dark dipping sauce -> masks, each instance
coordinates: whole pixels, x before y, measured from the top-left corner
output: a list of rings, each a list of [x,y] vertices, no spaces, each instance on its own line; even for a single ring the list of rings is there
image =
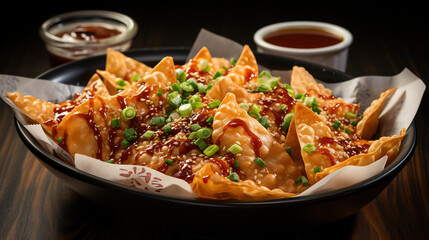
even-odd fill
[[[271,33],[265,36],[264,39],[267,42],[271,44],[284,47],[304,49],[319,48],[331,46],[339,43],[343,41],[343,37],[328,31],[322,29],[314,28],[289,28],[287,29],[282,29]]]
[[[100,26],[78,26],[68,31],[62,32],[55,35],[61,38],[73,38],[74,40],[83,41],[94,42],[98,40],[112,37],[120,34],[122,32],[116,29],[113,29]]]

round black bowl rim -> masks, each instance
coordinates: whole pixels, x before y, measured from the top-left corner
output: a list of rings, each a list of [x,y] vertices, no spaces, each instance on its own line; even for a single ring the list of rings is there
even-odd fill
[[[20,137],[28,149],[43,163],[65,174],[82,181],[112,190],[122,191],[148,198],[155,199],[159,201],[172,202],[181,204],[207,206],[208,207],[245,207],[273,207],[281,205],[303,205],[324,202],[350,195],[375,184],[385,178],[393,178],[407,164],[413,153],[416,145],[417,133],[414,121],[411,124],[407,131],[406,137],[412,137],[409,150],[405,154],[396,164],[391,164],[374,176],[368,179],[350,186],[329,192],[297,197],[262,201],[243,201],[215,200],[196,198],[185,198],[174,196],[170,196],[160,193],[155,193],[126,186],[110,181],[103,179],[80,170],[64,162],[44,149],[31,135],[15,117],[15,126]],[[172,52],[181,53],[188,53],[190,49],[181,47],[177,48],[161,48],[139,49],[132,50],[124,52],[131,57],[142,52],[149,54],[152,53],[162,54]],[[53,68],[38,76],[37,78],[43,78],[63,68],[72,66],[76,64],[84,64],[87,62],[104,60],[106,55],[102,55],[64,64]],[[287,60],[292,61],[296,64],[316,69],[322,68],[325,70],[331,71],[345,79],[353,78],[342,72],[319,65],[298,60],[292,59]],[[259,53],[255,53],[256,58],[268,56],[275,59],[288,59],[281,57]]]

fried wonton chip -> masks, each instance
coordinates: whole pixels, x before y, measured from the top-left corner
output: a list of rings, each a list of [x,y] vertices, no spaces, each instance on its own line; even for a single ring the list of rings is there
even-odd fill
[[[242,102],[250,103],[255,102],[259,97],[260,99],[260,94],[258,93],[251,93],[247,91],[246,90],[246,89],[233,82],[228,76],[224,76],[224,77],[219,78],[213,86],[207,93],[207,96],[213,99],[217,99],[221,101],[223,100],[225,96],[229,93],[233,93],[235,95],[237,103],[244,103]]]
[[[249,83],[253,83],[257,82],[258,71],[258,67],[256,59],[252,51],[248,45],[245,45],[239,58],[237,61],[236,65],[232,67],[227,76],[230,77],[233,82],[239,85],[243,85]]]
[[[218,70],[219,70],[215,64],[211,55],[209,51],[206,47],[202,47],[198,53],[194,56],[194,58],[189,61],[185,64],[183,66],[184,70],[186,68],[191,68],[193,72],[194,71],[196,72],[205,71],[210,73],[213,74]]]
[[[105,71],[106,71],[114,75],[118,78],[122,78],[126,81],[132,81],[133,77],[137,74],[143,76],[152,69],[152,68],[136,60],[131,58],[116,50],[109,48],[107,52]]]
[[[235,144],[239,144],[242,148],[240,155],[235,158],[238,162],[238,167],[237,173],[240,179],[245,179],[235,183],[229,183],[227,176],[221,176],[225,180],[220,180],[220,176],[208,177],[202,180],[194,180],[192,188],[197,190],[197,194],[202,194],[206,197],[210,197],[210,192],[212,193],[211,197],[216,197],[223,196],[227,198],[246,199],[267,199],[276,196],[289,196],[302,190],[299,185],[295,184],[294,180],[301,176],[299,171],[296,167],[283,146],[274,140],[266,128],[261,125],[257,120],[249,116],[245,110],[239,107],[235,97],[232,93],[228,93],[223,100],[214,118],[212,139],[220,148],[221,153],[225,154],[230,147]],[[256,188],[265,189],[260,191],[252,191]],[[263,161],[262,165],[258,164],[258,161]],[[247,182],[253,180],[256,184]],[[211,190],[205,189],[207,187],[213,188]],[[210,172],[207,166],[205,170]]]
[[[406,133],[406,128],[402,128],[399,135],[394,135],[390,137],[383,137],[373,142],[366,153],[359,154],[352,157],[344,161],[326,169],[320,172],[315,175],[315,180],[318,181],[329,174],[345,166],[351,165],[360,166],[365,166],[370,164],[384,156],[388,157],[386,164],[387,166],[399,152],[401,143]]]
[[[395,92],[397,88],[393,88],[381,93],[381,94],[379,98],[373,101],[372,102],[370,106],[364,111],[362,118],[357,125],[357,133],[364,139],[370,139],[374,136],[378,129],[379,121],[379,116],[383,108],[385,102],[389,96]]]
[[[291,79],[291,85],[292,87],[295,91],[295,93],[300,93],[304,94],[308,92],[310,90],[315,90],[320,94],[328,96],[331,96],[332,94],[331,90],[326,88],[321,84],[317,82],[314,78],[305,68],[297,66],[294,66],[292,70]]]
[[[76,107],[68,114],[64,118],[56,128],[55,138],[59,138],[64,139],[61,145],[73,156],[77,153],[83,154],[92,157],[105,161],[109,160],[116,152],[120,150],[118,147],[123,139],[123,131],[129,127],[130,122],[121,120],[120,129],[114,129],[110,126],[112,119],[117,118],[122,120],[120,111],[126,107],[133,107],[139,117],[141,122],[148,124],[152,115],[147,115],[155,108],[163,109],[168,104],[167,101],[158,101],[164,96],[158,96],[157,91],[158,89],[167,87],[176,80],[174,69],[174,65],[170,57],[166,57],[149,73],[147,73],[143,79],[146,83],[139,86],[137,90],[133,91],[122,91],[125,93],[106,97],[97,96],[83,103]]]

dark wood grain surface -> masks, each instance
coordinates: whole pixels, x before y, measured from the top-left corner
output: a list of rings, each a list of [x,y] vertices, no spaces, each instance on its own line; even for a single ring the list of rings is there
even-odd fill
[[[341,239],[429,239],[429,180],[428,127],[429,119],[427,93],[415,119],[418,132],[415,152],[407,165],[379,196],[355,214],[338,222],[305,228],[275,230],[266,225],[258,229],[241,228],[226,232],[215,226],[203,228],[183,227],[175,227],[174,222],[167,222],[156,225],[148,224],[147,216],[111,210],[87,199],[70,189],[45,168],[25,146],[17,134],[13,121],[13,115],[4,102],[0,101],[0,135],[2,140],[0,147],[0,239],[231,239],[241,237],[255,237],[269,239],[316,239],[320,238]],[[37,31],[42,21],[56,14],[73,10],[94,9],[107,9],[124,13],[134,18],[139,23],[139,32],[131,48],[144,48],[178,46],[190,47],[202,27],[256,49],[252,34],[262,26],[280,21],[311,20],[330,22],[340,25],[350,30],[354,36],[346,72],[352,76],[371,75],[394,75],[407,68],[428,84],[429,76],[429,26],[425,21],[427,17],[424,6],[408,1],[401,4],[370,2],[337,3],[305,2],[301,4],[285,4],[280,6],[266,2],[262,5],[244,4],[223,2],[206,6],[201,1],[169,4],[118,4],[111,6],[97,4],[81,7],[75,2],[74,7],[58,6],[43,10],[34,10],[37,5],[15,4],[5,9],[1,17],[0,74],[9,74],[30,77],[35,77],[51,68],[48,57]],[[280,230],[283,235],[276,235]]]

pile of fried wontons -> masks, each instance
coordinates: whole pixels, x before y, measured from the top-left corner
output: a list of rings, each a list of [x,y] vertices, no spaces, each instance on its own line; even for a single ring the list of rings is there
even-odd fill
[[[81,93],[75,95],[74,99],[58,103],[49,102],[16,92],[6,94],[17,106],[39,123],[53,140],[72,156],[79,153],[113,164],[142,165],[188,182],[196,194],[204,198],[218,199],[261,200],[284,198],[295,196],[329,174],[347,165],[365,166],[384,156],[388,157],[388,164],[398,152],[401,142],[406,133],[405,128],[397,135],[373,139],[379,125],[379,116],[384,102],[397,89],[387,89],[359,116],[359,104],[347,103],[334,95],[301,66],[293,66],[290,84],[283,83],[268,71],[260,71],[251,49],[245,45],[238,59],[213,58],[208,49],[203,47],[195,57],[182,65],[176,65],[171,57],[165,57],[153,68],[112,49],[107,50],[105,70],[97,70]]]

